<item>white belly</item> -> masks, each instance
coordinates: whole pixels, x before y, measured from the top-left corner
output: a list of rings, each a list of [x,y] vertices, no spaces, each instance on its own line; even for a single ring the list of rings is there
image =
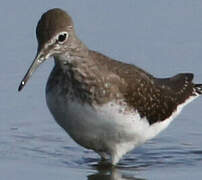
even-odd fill
[[[119,160],[122,155],[148,140],[156,136],[160,132],[168,126],[173,119],[181,110],[184,104],[178,107],[171,117],[164,121],[155,123],[151,125],[148,122],[146,118],[140,118],[139,114],[136,111],[124,113],[125,107],[119,105],[114,102],[108,103],[101,106],[92,107],[87,104],[81,104],[76,101],[65,101],[64,97],[60,97],[51,96],[47,95],[47,103],[49,108],[55,119],[62,128],[79,144],[87,148],[95,150],[97,152],[104,152],[115,158],[113,161],[115,163]]]

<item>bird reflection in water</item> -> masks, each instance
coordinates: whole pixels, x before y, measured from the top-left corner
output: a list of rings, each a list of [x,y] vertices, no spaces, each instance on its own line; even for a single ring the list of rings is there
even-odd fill
[[[96,168],[98,172],[94,174],[88,176],[88,180],[146,180],[146,179],[134,177],[134,173],[132,174],[129,172],[123,172],[125,171],[120,169],[122,168],[114,167],[107,166],[103,165],[105,166],[99,164]]]

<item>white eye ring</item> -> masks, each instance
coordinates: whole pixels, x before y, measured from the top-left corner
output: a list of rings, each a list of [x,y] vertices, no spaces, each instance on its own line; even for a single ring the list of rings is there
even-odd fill
[[[57,37],[57,41],[59,44],[63,44],[68,38],[69,34],[66,32],[62,32],[60,33],[59,33]]]

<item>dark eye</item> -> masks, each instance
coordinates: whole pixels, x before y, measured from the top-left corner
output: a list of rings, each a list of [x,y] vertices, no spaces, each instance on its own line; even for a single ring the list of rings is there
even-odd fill
[[[64,42],[65,41],[67,37],[67,33],[62,33],[64,34],[60,34],[58,37],[58,42]]]

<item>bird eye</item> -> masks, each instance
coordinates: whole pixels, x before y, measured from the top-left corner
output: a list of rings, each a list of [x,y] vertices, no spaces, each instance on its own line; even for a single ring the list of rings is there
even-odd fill
[[[57,39],[59,43],[61,43],[65,41],[68,35],[66,32],[64,32],[58,35],[58,39]]]

